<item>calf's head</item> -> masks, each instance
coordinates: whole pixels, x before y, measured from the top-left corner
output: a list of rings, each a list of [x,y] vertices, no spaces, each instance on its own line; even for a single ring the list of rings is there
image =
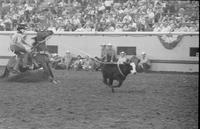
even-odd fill
[[[125,75],[129,75],[127,74],[131,73],[132,69],[133,69],[130,63],[124,63],[124,69],[123,67],[124,71],[123,69]]]
[[[134,74],[138,73],[137,72],[137,69],[136,71],[139,61],[140,63],[140,59],[135,56],[132,56],[130,60],[129,61],[129,62],[132,67],[131,73]]]
[[[131,73],[132,74],[136,74],[137,70],[136,72],[136,66],[134,62],[130,63],[130,64],[132,68]]]

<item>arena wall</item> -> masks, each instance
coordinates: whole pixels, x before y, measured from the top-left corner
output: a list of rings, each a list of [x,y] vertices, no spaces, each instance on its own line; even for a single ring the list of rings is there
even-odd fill
[[[165,71],[188,72],[199,72],[199,34],[198,32],[192,33],[169,33],[171,34],[179,34],[184,35],[180,42],[179,42],[175,48],[171,49],[166,49],[162,44],[157,35],[168,34],[168,33],[144,32],[135,32],[137,33],[129,32],[122,33],[100,32],[89,32],[85,33],[77,32],[64,32],[62,33],[56,33],[47,41],[47,45],[53,46],[57,46],[59,55],[63,56],[67,50],[68,50],[77,55],[84,55],[82,56],[88,55],[92,57],[99,57],[101,52],[101,44],[111,43],[115,47],[136,47],[136,55],[140,55],[142,51],[146,52],[151,60],[152,64],[151,71]],[[9,44],[11,40],[10,36],[14,33],[12,32],[0,32],[0,65],[6,65],[9,57],[14,54],[9,50]],[[36,34],[33,32],[28,32],[28,42],[34,42],[30,39]],[[196,48],[198,51],[195,56],[191,56],[191,48]]]

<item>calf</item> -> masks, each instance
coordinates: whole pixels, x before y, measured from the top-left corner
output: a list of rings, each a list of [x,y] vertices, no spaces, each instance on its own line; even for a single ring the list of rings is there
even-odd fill
[[[129,73],[130,75],[130,73],[135,71],[130,63],[118,64],[110,63],[112,64],[103,64],[102,70],[103,78],[103,83],[104,83],[110,87],[112,88],[112,92],[114,92],[114,88],[119,87],[121,86],[123,82],[126,78]],[[118,85],[113,86],[113,82],[114,80],[118,81]]]

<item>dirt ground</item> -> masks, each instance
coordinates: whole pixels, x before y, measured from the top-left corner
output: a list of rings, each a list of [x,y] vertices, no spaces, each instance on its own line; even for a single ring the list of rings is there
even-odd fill
[[[56,78],[62,82],[57,85],[52,84],[46,81],[40,81],[42,80],[40,75],[35,73],[40,80],[33,82],[26,82],[21,80],[21,82],[16,82],[5,80],[0,80],[0,129],[198,129],[198,74],[192,74],[148,73],[141,73],[134,75],[129,75],[123,85],[113,93],[112,93],[110,88],[106,87],[102,82],[102,76],[100,72],[72,71],[64,71],[54,71]],[[0,71],[2,74],[2,67]]]

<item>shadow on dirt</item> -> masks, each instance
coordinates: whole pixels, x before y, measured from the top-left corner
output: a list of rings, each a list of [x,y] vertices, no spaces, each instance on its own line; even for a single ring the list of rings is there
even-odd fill
[[[37,70],[33,71],[28,71],[21,74],[16,75],[12,75],[9,77],[5,79],[5,81],[14,82],[35,82],[46,81],[48,80],[48,76],[45,74],[44,73],[42,70]]]

